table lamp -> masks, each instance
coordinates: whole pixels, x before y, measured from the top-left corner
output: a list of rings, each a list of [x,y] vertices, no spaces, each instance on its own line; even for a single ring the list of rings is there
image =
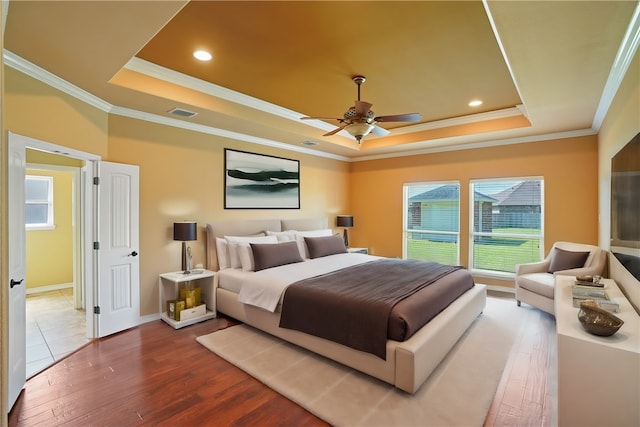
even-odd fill
[[[352,215],[338,215],[336,218],[336,225],[339,227],[344,227],[343,237],[344,239],[344,243],[347,248],[349,247],[348,234],[347,229],[354,226],[354,221]]]
[[[189,267],[187,261],[187,252],[186,241],[193,241],[197,240],[197,223],[194,221],[184,221],[182,222],[175,222],[173,230],[173,240],[178,241],[182,241],[182,262],[181,267],[184,274],[190,274]]]

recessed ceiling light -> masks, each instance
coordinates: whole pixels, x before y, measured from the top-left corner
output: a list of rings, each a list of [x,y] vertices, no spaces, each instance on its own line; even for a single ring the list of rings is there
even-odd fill
[[[481,105],[484,103],[480,100],[473,100],[468,103],[468,105],[471,107],[476,107]]]
[[[308,141],[303,141],[302,144],[308,146],[315,146],[319,144],[318,142],[307,140]]]
[[[193,52],[193,56],[197,59],[203,61],[208,61],[212,59],[212,55],[208,52],[203,50],[198,50]]]

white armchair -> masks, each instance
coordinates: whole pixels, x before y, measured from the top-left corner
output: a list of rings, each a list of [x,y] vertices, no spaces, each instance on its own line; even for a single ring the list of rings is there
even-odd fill
[[[597,246],[566,242],[556,242],[544,260],[536,263],[520,264],[516,266],[515,291],[515,298],[519,307],[523,301],[535,307],[554,315],[554,299],[555,275],[569,275],[573,276],[586,275],[602,275],[606,262],[606,252]]]

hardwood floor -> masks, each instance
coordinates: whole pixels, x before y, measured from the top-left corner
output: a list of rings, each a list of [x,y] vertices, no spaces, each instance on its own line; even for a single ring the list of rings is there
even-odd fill
[[[196,337],[235,324],[231,320],[222,317],[177,330],[158,320],[91,343],[29,380],[9,416],[9,426],[30,426],[147,425],[193,426],[198,425],[289,425],[326,426],[324,422],[212,353],[195,341]]]
[[[9,416],[9,426],[165,425],[176,426],[206,425],[322,426],[326,423],[207,350],[195,341],[195,337],[236,324],[231,318],[218,318],[176,331],[159,320],[91,343],[29,380]],[[512,351],[485,425],[514,425],[537,426],[555,425],[555,329],[552,317],[523,305],[527,327]]]

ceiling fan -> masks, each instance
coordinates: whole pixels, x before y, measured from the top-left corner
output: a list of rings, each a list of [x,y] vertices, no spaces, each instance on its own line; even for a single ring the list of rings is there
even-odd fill
[[[412,122],[421,120],[421,114],[417,113],[393,115],[381,116],[376,117],[373,111],[371,110],[372,104],[360,100],[360,87],[366,80],[365,76],[357,75],[352,78],[358,89],[358,98],[355,102],[355,106],[349,108],[344,114],[343,118],[311,117],[301,117],[302,120],[316,119],[319,120],[336,120],[341,124],[337,128],[323,135],[328,136],[335,134],[344,129],[350,134],[355,137],[359,145],[364,137],[370,133],[372,133],[377,136],[386,136],[391,132],[377,125],[381,122]]]

